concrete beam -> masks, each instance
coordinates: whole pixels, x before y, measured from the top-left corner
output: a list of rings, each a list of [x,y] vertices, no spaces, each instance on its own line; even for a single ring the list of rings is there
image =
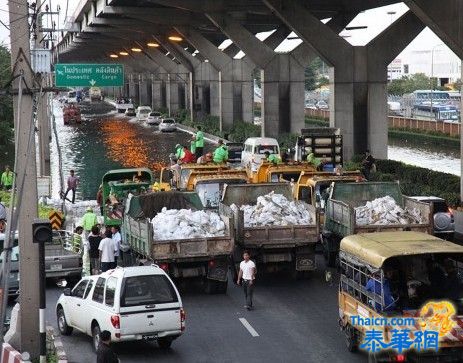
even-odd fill
[[[439,1],[431,0],[404,0],[404,2],[430,29],[439,36],[440,39],[456,54],[463,60],[463,23],[461,19],[463,19],[463,2],[460,0],[443,0]]]

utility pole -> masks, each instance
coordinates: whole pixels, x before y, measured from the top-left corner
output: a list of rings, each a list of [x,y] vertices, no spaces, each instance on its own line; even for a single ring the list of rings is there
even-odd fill
[[[33,220],[37,217],[37,186],[36,151],[33,117],[33,96],[32,89],[36,87],[30,61],[30,32],[27,14],[29,10],[27,0],[8,1],[11,47],[12,73],[15,78],[12,84],[14,94],[13,98],[16,150],[15,168],[17,191],[17,209],[19,209],[18,226],[20,258],[20,347],[18,347],[21,352],[28,351],[33,359],[39,356],[39,254],[38,246],[33,244],[32,227]],[[23,90],[19,103],[18,90]]]
[[[50,176],[50,148],[49,144],[50,140],[50,124],[47,109],[47,93],[41,93],[37,99],[37,123],[39,131],[40,175],[43,176]],[[44,48],[40,43],[43,37],[43,34],[41,30],[43,27],[43,17],[38,11],[37,15],[37,31],[35,35],[34,34],[35,40],[34,48],[38,53],[38,49]],[[42,8],[43,0],[36,0],[36,7],[37,11]],[[40,81],[43,88],[45,86],[46,74],[43,73]]]

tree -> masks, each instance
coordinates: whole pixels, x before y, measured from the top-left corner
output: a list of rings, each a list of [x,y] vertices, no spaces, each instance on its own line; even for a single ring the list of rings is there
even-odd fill
[[[322,74],[322,70],[324,67],[323,61],[318,57],[313,60],[313,61],[305,70],[305,91],[311,91],[321,86],[329,83],[329,80]]]
[[[400,79],[392,80],[388,85],[388,93],[394,95],[401,95],[413,92],[420,89],[431,89],[433,82],[431,82],[431,78],[422,73],[417,73],[412,75],[404,76]],[[433,88],[436,89],[436,87]]]
[[[11,79],[11,62],[9,50],[4,46],[0,44],[0,166],[3,171],[4,165],[8,164],[12,165],[14,160],[14,136],[13,129],[14,125],[13,116],[13,102],[10,94],[4,94],[4,91],[9,90],[9,87],[6,87],[9,83]]]

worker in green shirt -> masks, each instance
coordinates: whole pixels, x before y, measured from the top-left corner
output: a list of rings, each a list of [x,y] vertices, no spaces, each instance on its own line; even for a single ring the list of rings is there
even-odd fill
[[[12,188],[13,184],[14,174],[10,169],[9,165],[5,165],[5,170],[2,174],[0,180],[0,186],[4,189],[9,190]]]
[[[270,152],[269,151],[265,151],[264,154],[266,158],[265,159],[267,162],[275,164],[278,164],[282,162],[281,157],[277,154],[270,154]]]
[[[96,215],[91,207],[88,207],[82,219],[82,225],[85,232],[85,233],[86,238],[94,226],[98,224],[97,216]]]
[[[195,149],[195,153],[196,159],[197,159],[203,155],[204,143],[204,135],[202,131],[201,130],[201,126],[198,126],[197,129],[198,130],[195,136],[196,144],[195,143],[196,148]]]
[[[228,160],[228,150],[226,146],[224,145],[223,140],[219,140],[218,142],[218,146],[215,150],[213,154],[213,161],[216,163],[226,163]]]
[[[322,162],[318,157],[317,159],[313,153],[310,153],[307,157],[307,161],[310,165],[311,164],[319,171],[322,166]]]
[[[178,160],[179,160],[183,159],[185,155],[184,151],[184,147],[182,145],[178,144],[176,144],[175,149],[175,155],[177,159]]]

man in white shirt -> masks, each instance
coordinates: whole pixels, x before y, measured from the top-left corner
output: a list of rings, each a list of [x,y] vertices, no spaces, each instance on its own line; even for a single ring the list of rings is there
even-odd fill
[[[254,262],[250,260],[250,255],[248,251],[244,251],[243,256],[243,260],[240,264],[240,270],[238,276],[237,284],[240,285],[242,279],[242,284],[244,292],[245,298],[245,309],[251,310],[253,306],[252,300],[253,294],[256,271],[256,266]]]
[[[114,226],[111,228],[112,234],[112,238],[114,245],[115,265],[117,265],[119,254],[120,256],[120,250],[121,238],[120,227],[118,226]]]
[[[114,252],[114,243],[112,239],[112,233],[109,227],[105,231],[105,238],[100,241],[99,248],[100,262],[101,272],[105,272],[115,267],[114,263],[115,259]]]

